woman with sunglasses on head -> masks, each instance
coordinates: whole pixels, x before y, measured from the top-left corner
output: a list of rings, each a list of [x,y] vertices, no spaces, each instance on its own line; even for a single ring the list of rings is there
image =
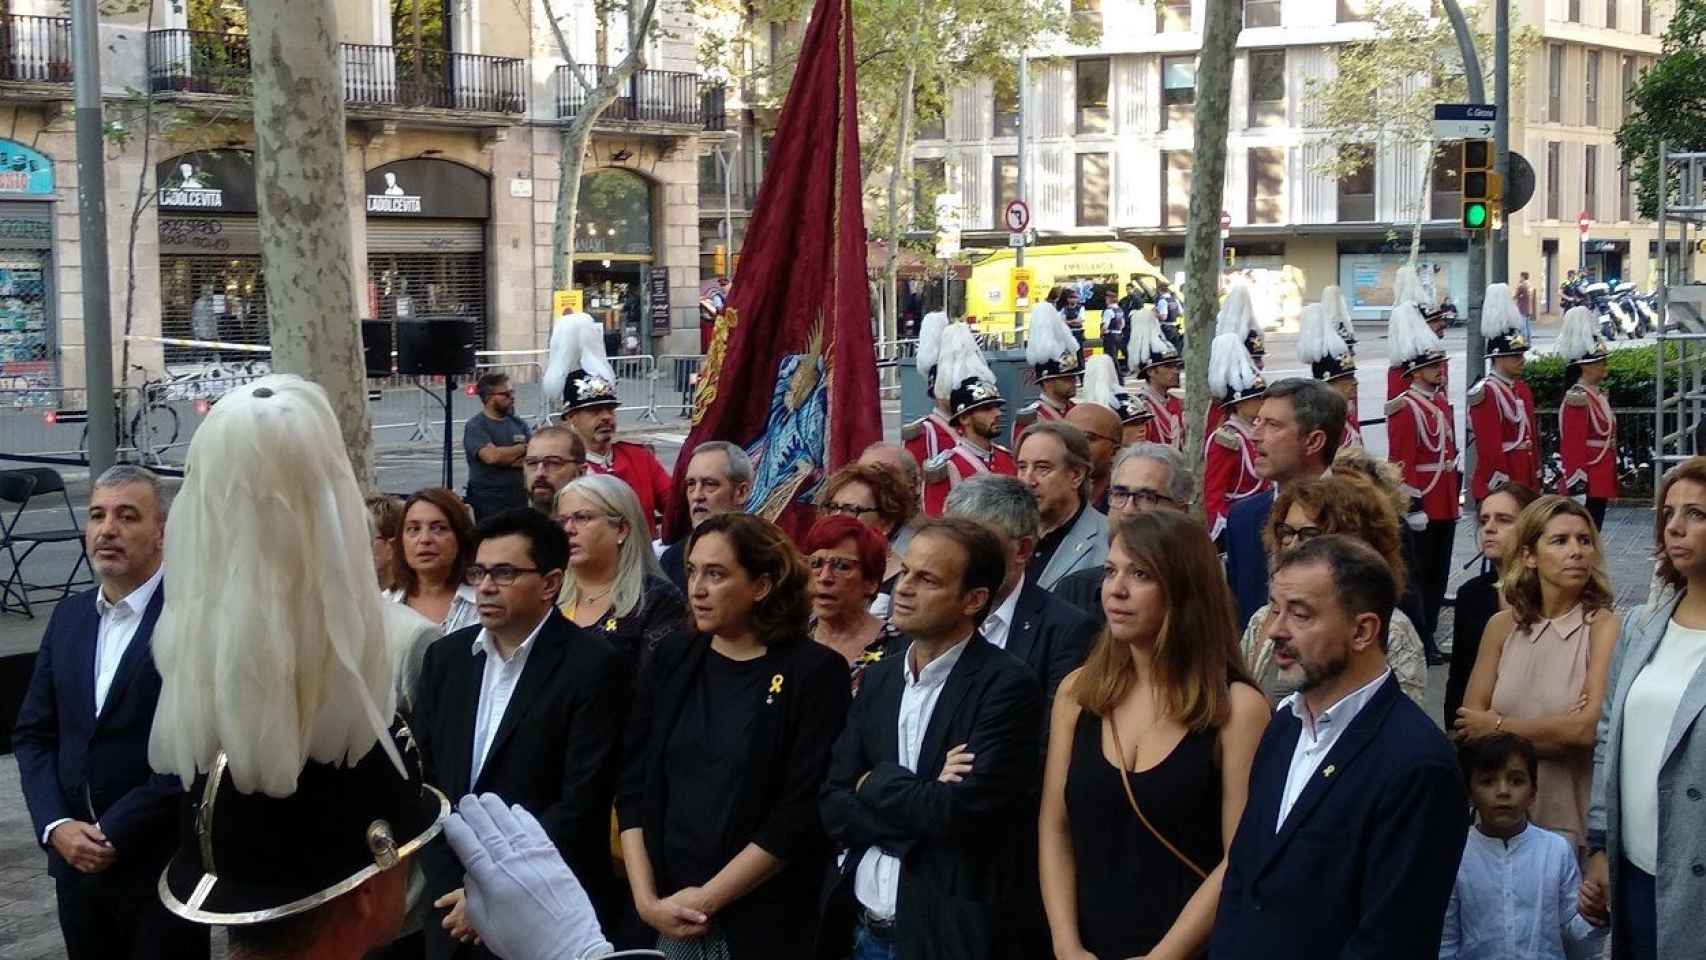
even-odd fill
[[[888,548],[882,537],[870,528],[849,516],[827,516],[816,522],[803,543],[809,574],[808,588],[812,617],[810,624],[813,639],[839,653],[850,665],[852,694],[857,695],[863,670],[883,657],[890,644],[899,642],[899,632],[888,622],[869,612],[870,601],[878,589]]]
[[[659,949],[673,960],[761,960],[811,957],[818,927],[818,896],[832,851],[818,815],[817,797],[850,702],[846,659],[807,635],[806,564],[780,528],[751,514],[723,513],[707,519],[690,534],[685,565],[694,631],[666,638],[639,677],[625,745],[625,769],[617,800],[625,865],[639,917],[657,933]]]
[[[1478,537],[1484,564],[1483,572],[1458,586],[1453,609],[1453,645],[1444,698],[1443,713],[1446,730],[1451,729],[1463,700],[1477,657],[1483,633],[1493,616],[1503,608],[1498,587],[1503,561],[1512,553],[1517,517],[1539,496],[1537,492],[1519,484],[1505,483],[1492,489],[1478,507]]]
[[[1585,827],[1593,770],[1593,748],[1620,624],[1613,608],[1615,598],[1604,570],[1598,532],[1587,509],[1570,498],[1552,495],[1537,499],[1521,512],[1502,570],[1500,592],[1505,608],[1487,623],[1463,702],[1454,720],[1453,739],[1469,746],[1500,733],[1512,733],[1532,741],[1541,760],[1532,822],[1571,839],[1580,856],[1585,854]]]
[[[1107,623],[1083,666],[1066,676],[1052,706],[1039,824],[1039,876],[1055,957],[1077,960],[1142,956],[1194,957],[1206,948],[1219,902],[1224,858],[1244,810],[1253,758],[1270,715],[1270,706],[1246,675],[1237,651],[1234,603],[1214,547],[1200,523],[1180,511],[1157,511],[1121,519],[1111,531],[1101,599]]]
[[[464,581],[465,568],[473,561],[473,523],[467,507],[449,488],[433,487],[420,490],[405,501],[401,534],[394,542],[393,576],[395,585],[384,596],[413,610],[437,626],[446,635],[479,622],[476,593]]]
[[[1401,550],[1398,515],[1385,491],[1366,478],[1349,472],[1285,486],[1277,493],[1263,539],[1270,557],[1321,535],[1340,534],[1362,541],[1383,556],[1401,592],[1406,572]],[[1425,649],[1412,620],[1400,609],[1395,609],[1387,629],[1386,658],[1404,693],[1419,705],[1425,703],[1427,684]],[[1264,635],[1271,608],[1266,603],[1251,616],[1240,644],[1248,665],[1262,691],[1276,701],[1296,691],[1296,686],[1283,678],[1273,656],[1273,643]]]
[[[599,632],[628,657],[638,670],[664,637],[683,628],[684,603],[680,593],[664,575],[649,541],[640,501],[626,483],[613,475],[585,475],[566,484],[557,494],[554,513],[570,541],[568,568],[558,604],[564,616],[578,627]]]
[[[870,609],[873,614],[886,618],[891,594],[900,570],[900,557],[895,545],[919,510],[918,496],[908,490],[893,472],[875,465],[862,463],[847,466],[833,474],[825,481],[817,501],[818,510],[823,514],[849,516],[865,524],[883,537],[889,546],[879,587]]]

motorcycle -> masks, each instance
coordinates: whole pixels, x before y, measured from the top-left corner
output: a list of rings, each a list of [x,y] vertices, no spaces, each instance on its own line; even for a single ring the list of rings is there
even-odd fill
[[[1639,295],[1634,284],[1630,282],[1614,282],[1608,302],[1608,308],[1616,319],[1618,328],[1626,339],[1640,339],[1646,336],[1650,329],[1646,320],[1637,305]]]
[[[1588,305],[1589,299],[1583,291],[1588,284],[1587,278],[1578,276],[1576,279],[1564,282],[1560,287],[1561,296],[1560,300],[1562,308],[1566,310],[1576,306],[1583,306]]]
[[[1583,299],[1583,304],[1592,310],[1596,317],[1600,338],[1609,341],[1617,339],[1621,309],[1612,307],[1611,286],[1604,282],[1592,282],[1580,286],[1578,291]]]
[[[1633,296],[1632,300],[1636,309],[1640,314],[1646,326],[1647,331],[1651,332],[1660,329],[1657,290]]]

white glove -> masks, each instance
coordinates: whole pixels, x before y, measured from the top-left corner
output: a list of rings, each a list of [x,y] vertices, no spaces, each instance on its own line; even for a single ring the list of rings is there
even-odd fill
[[[1587,498],[1586,494],[1578,494],[1571,496],[1571,499],[1583,506],[1586,506]]]
[[[444,826],[447,840],[467,871],[464,886],[468,919],[488,949],[503,960],[577,960],[605,956],[613,950],[600,927],[587,894],[533,815],[520,806],[508,807],[494,794],[464,797]]]
[[[1426,529],[1428,525],[1428,518],[1425,512],[1416,511],[1406,514],[1405,519],[1406,524],[1414,531],[1422,531]]]

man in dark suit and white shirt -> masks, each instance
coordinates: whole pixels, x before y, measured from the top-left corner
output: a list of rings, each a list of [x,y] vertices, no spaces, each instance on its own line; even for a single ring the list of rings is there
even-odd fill
[[[147,761],[149,736],[161,684],[149,647],[164,599],[162,555],[166,509],[158,477],[143,468],[121,465],[104,472],[95,482],[83,538],[100,587],[63,601],[52,615],[36,659],[32,680],[14,727],[13,746],[36,837],[48,851],[49,871],[55,880],[61,926],[70,960],[124,960],[128,958],[206,958],[209,947],[207,928],[181,921],[164,910],[154,888],[176,845],[178,806],[184,795],[177,778],[153,773]]]
[[[934,960],[951,957],[1022,957],[1011,912],[1005,909],[1019,883],[1035,884],[1035,878],[1015,876],[1012,844],[1035,832],[1024,830],[1041,759],[1042,699],[1038,683],[1025,663],[994,648],[976,632],[1005,576],[1002,544],[985,526],[962,518],[942,518],[921,525],[909,545],[894,595],[891,619],[912,641],[904,656],[885,658],[867,671],[832,759],[830,772],[820,794],[820,811],[830,836],[847,850],[828,892],[829,908],[823,935],[831,952],[850,940],[842,916],[852,907],[856,955],[865,960]]]
[[[555,609],[567,559],[567,539],[561,528],[540,513],[524,507],[487,518],[477,529],[475,559],[466,579],[477,591],[481,623],[441,638],[427,652],[416,694],[413,732],[421,751],[425,780],[451,796],[491,792],[534,813],[588,892],[606,929],[616,931],[623,909],[609,854],[609,824],[616,779],[620,738],[630,699],[629,672],[622,654],[595,632],[578,630]],[[436,841],[424,852],[423,867],[434,911],[427,924],[427,957],[490,957],[472,944],[473,930],[467,925],[462,887],[463,868],[444,843]]]
[[[1439,729],[1400,689],[1386,663],[1384,647],[1396,596],[1395,581],[1381,557],[1366,545],[1341,535],[1313,538],[1279,557],[1271,581],[1272,615],[1267,629],[1281,669],[1302,683],[1297,692],[1281,703],[1258,746],[1250,773],[1248,799],[1229,851],[1209,954],[1215,958],[1434,958],[1468,826],[1466,795],[1454,752]]]

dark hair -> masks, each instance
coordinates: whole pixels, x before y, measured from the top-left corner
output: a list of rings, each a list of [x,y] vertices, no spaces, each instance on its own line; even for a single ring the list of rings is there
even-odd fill
[[[812,527],[801,545],[801,551],[808,556],[820,550],[834,548],[847,539],[853,539],[858,557],[862,576],[873,583],[881,584],[888,559],[889,545],[875,530],[850,516],[834,515],[820,518]]]
[[[473,561],[473,523],[467,506],[453,491],[442,487],[429,487],[418,491],[406,500],[403,510],[405,527],[408,511],[418,503],[426,503],[444,514],[449,524],[457,545],[457,555],[452,565],[450,583],[453,588],[463,583],[466,569]],[[405,597],[414,595],[419,587],[418,575],[407,564],[403,537],[399,534],[394,542],[393,573],[396,584],[403,592]]]
[[[1000,539],[988,526],[970,519],[959,517],[944,517],[926,521],[918,526],[913,537],[914,541],[928,534],[950,541],[961,549],[966,558],[961,580],[962,596],[984,588],[988,593],[985,604],[972,618],[979,623],[994,606],[1006,575],[1006,552]]]
[[[809,575],[803,558],[781,528],[758,516],[737,512],[712,515],[690,532],[685,555],[690,558],[695,545],[706,536],[718,533],[727,539],[739,565],[753,579],[770,578],[772,585],[767,595],[753,607],[750,615],[754,631],[759,641],[767,645],[794,640],[806,635],[809,618],[809,602],[806,590]]]
[[[1519,513],[1542,495],[1525,485],[1511,481],[1507,481],[1496,486],[1489,490],[1486,496],[1482,498],[1482,502],[1494,495],[1507,495],[1517,502]]]
[[[853,483],[862,483],[870,488],[880,517],[889,527],[891,537],[914,518],[919,507],[917,493],[911,491],[896,472],[879,465],[852,463],[835,472],[824,483],[815,502],[820,507],[831,502],[844,487]]]
[[[1475,744],[1466,752],[1465,761],[1466,772],[1471,775],[1477,773],[1502,770],[1513,756],[1522,758],[1531,781],[1538,781],[1536,747],[1527,739],[1511,732],[1501,732]]]
[[[1665,471],[1655,498],[1654,517],[1654,548],[1657,561],[1656,577],[1680,591],[1687,586],[1687,578],[1676,569],[1665,549],[1665,529],[1668,522],[1664,512],[1665,504],[1670,490],[1677,482],[1686,481],[1706,486],[1706,456],[1695,456]]]
[[[479,399],[484,403],[500,387],[509,382],[510,378],[507,373],[499,372],[489,372],[480,376],[476,382],[476,389]]]
[[[1321,564],[1328,568],[1340,608],[1354,617],[1367,613],[1375,614],[1380,620],[1379,637],[1381,651],[1386,650],[1389,627],[1397,598],[1396,580],[1383,557],[1367,544],[1344,534],[1332,534],[1313,538],[1281,554],[1276,561],[1274,574],[1293,567]]]
[[[522,536],[528,541],[528,555],[531,562],[540,569],[541,574],[565,569],[568,561],[568,540],[563,528],[550,517],[529,507],[511,509],[489,517],[477,525],[474,534],[474,547],[476,552],[480,544],[488,540],[509,536]]]
[[[1266,399],[1285,399],[1291,403],[1298,426],[1299,437],[1304,438],[1318,430],[1323,432],[1325,440],[1320,456],[1322,464],[1331,464],[1344,436],[1348,412],[1348,403],[1338,391],[1325,382],[1313,378],[1293,377],[1276,381],[1267,387]]]

